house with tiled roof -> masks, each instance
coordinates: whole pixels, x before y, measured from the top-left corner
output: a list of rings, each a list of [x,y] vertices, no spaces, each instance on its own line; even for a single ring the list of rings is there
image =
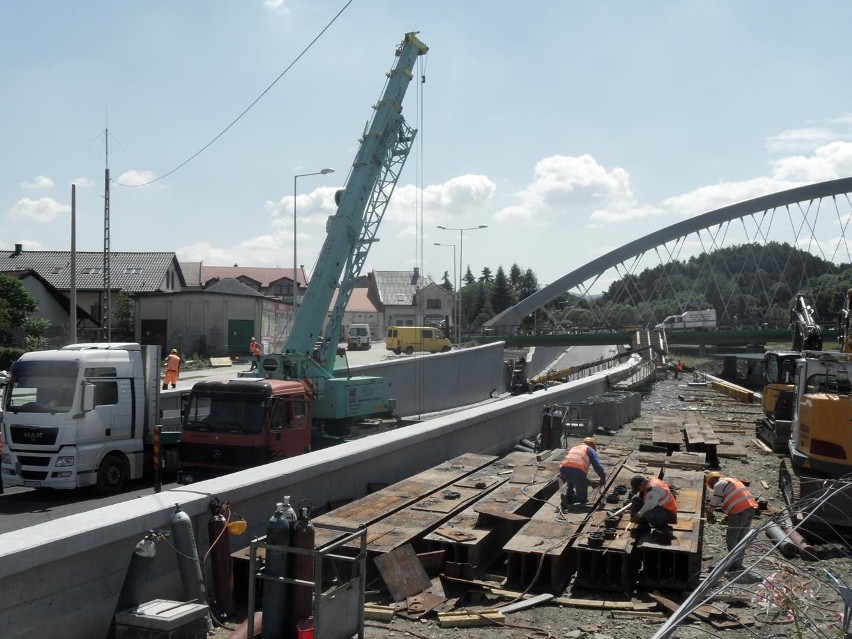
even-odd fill
[[[240,281],[257,291],[269,297],[276,297],[291,304],[293,303],[293,289],[294,277],[292,268],[249,267],[233,266],[216,266],[199,263],[200,271],[199,280],[201,286],[207,286],[212,280],[232,278]],[[307,278],[303,266],[296,270],[296,290],[297,298],[300,304],[307,285]]]
[[[448,330],[453,324],[455,298],[452,293],[428,279],[424,278],[420,275],[419,268],[415,267],[412,271],[373,271],[369,273],[368,293],[382,314],[382,327],[380,335],[384,335],[388,326],[439,326]]]
[[[119,294],[123,291],[133,294],[156,292],[176,292],[181,290],[184,284],[181,268],[173,252],[111,252],[108,268],[109,274],[109,296],[105,292],[105,273],[104,254],[100,252],[78,252],[74,254],[75,268],[75,284],[78,307],[100,326],[100,333],[78,334],[78,340],[103,340],[103,317],[105,301],[109,300],[111,326],[116,327]],[[16,244],[14,250],[0,252],[0,273],[33,271],[55,290],[70,299],[72,280],[71,251],[29,251],[21,244]],[[66,333],[69,325],[70,309],[69,305],[69,316],[64,319]],[[59,318],[52,318],[57,323],[53,328],[59,325]]]

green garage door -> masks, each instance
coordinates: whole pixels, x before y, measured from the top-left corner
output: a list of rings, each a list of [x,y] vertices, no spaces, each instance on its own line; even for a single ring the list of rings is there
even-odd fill
[[[254,336],[254,324],[253,320],[228,320],[228,352],[232,355],[248,355],[250,339]]]

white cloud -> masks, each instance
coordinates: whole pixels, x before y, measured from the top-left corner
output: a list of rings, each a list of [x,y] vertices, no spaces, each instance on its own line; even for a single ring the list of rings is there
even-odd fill
[[[53,180],[43,175],[40,175],[35,177],[32,181],[22,183],[23,188],[31,190],[44,190],[52,188],[54,184]]]
[[[825,127],[818,127],[787,130],[767,139],[765,144],[768,151],[772,153],[790,153],[810,151],[822,145],[837,139],[837,132]]]
[[[155,179],[155,175],[150,171],[129,170],[120,175],[116,182],[121,185],[126,186],[141,186],[150,183]]]
[[[459,219],[481,211],[485,204],[492,200],[497,190],[495,183],[486,176],[466,174],[451,179],[441,184],[427,186],[422,191],[422,209],[430,223],[462,224]],[[391,221],[414,222],[421,192],[413,185],[406,185],[395,190],[384,219]]]
[[[59,216],[70,213],[71,208],[70,205],[64,205],[57,202],[51,198],[41,198],[37,200],[25,198],[18,201],[10,210],[8,214],[11,219],[20,220],[29,220],[37,222],[48,222],[52,221]]]
[[[811,156],[798,155],[779,159],[774,162],[772,168],[773,175],[780,179],[810,183],[834,179],[852,174],[852,143],[843,141],[833,141],[816,149]]]
[[[285,11],[289,11],[285,5],[285,0],[264,0],[264,7],[269,10],[275,10],[282,9]]]
[[[87,188],[91,187],[95,185],[94,181],[88,178],[84,177],[80,177],[70,182],[75,185],[79,188]]]
[[[633,205],[635,199],[630,186],[630,177],[627,171],[618,167],[609,170],[597,162],[590,154],[579,156],[551,156],[543,159],[536,164],[532,183],[525,189],[516,194],[517,203],[504,208],[495,215],[498,220],[521,218],[534,222],[553,214],[565,214],[576,208],[602,205],[615,209],[623,209]]]
[[[319,187],[311,192],[299,194],[296,202],[297,226],[320,222],[324,225],[328,216],[334,214],[336,210],[335,199],[335,194],[339,187]],[[288,231],[293,225],[294,203],[292,194],[281,198],[278,202],[267,201],[265,205],[266,210],[270,213],[273,227]]]

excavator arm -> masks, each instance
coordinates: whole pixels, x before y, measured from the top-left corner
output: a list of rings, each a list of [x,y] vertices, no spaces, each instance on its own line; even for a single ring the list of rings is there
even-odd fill
[[[811,306],[807,304],[803,296],[799,295],[796,299],[796,305],[791,311],[791,322],[793,330],[792,349],[796,351],[822,351],[822,330],[820,325],[816,323],[815,314]]]

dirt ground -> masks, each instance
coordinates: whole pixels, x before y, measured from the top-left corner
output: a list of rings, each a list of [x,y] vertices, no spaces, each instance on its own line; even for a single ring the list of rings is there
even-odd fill
[[[814,544],[816,556],[813,560],[783,556],[760,530],[746,549],[744,564],[749,567],[738,579],[707,577],[726,555],[723,524],[705,525],[702,557],[702,582],[698,589],[699,599],[709,603],[700,610],[700,618],[693,617],[679,624],[672,636],[683,638],[717,636],[732,639],[794,635],[801,637],[844,637],[840,628],[843,605],[838,589],[826,571],[852,585],[852,544],[841,538]],[[699,412],[719,429],[720,452],[747,453],[743,456],[720,457],[721,471],[749,482],[754,493],[768,502],[768,513],[784,509],[777,483],[779,458],[756,444],[753,423],[761,413],[760,404],[743,404],[694,381],[701,381],[688,372],[679,381],[672,377],[658,381],[642,401],[642,415],[611,435],[597,434],[600,446],[631,447],[650,440],[651,417],[656,414],[683,415]],[[369,639],[382,639],[397,636],[425,637],[466,636],[476,639],[532,638],[645,639],[655,635],[672,611],[664,608],[622,611],[580,608],[549,602],[505,615],[505,620],[499,624],[461,628],[442,628],[433,612],[413,621],[396,616],[389,622],[366,620],[365,636]],[[464,586],[456,610],[463,609],[475,614],[508,604],[510,599],[493,595],[488,588]],[[673,592],[650,593],[644,590],[632,593],[633,602],[652,602],[651,594],[663,595],[676,606],[691,593]],[[386,594],[370,591],[367,600],[384,605],[394,605]],[[715,374],[717,363],[685,362]],[[614,599],[612,593],[582,593],[597,600]],[[495,589],[499,587],[500,565],[490,571]],[[753,528],[767,525],[768,516],[755,518]],[[220,627],[213,636],[228,637],[231,631]],[[579,596],[568,588],[564,596]]]

